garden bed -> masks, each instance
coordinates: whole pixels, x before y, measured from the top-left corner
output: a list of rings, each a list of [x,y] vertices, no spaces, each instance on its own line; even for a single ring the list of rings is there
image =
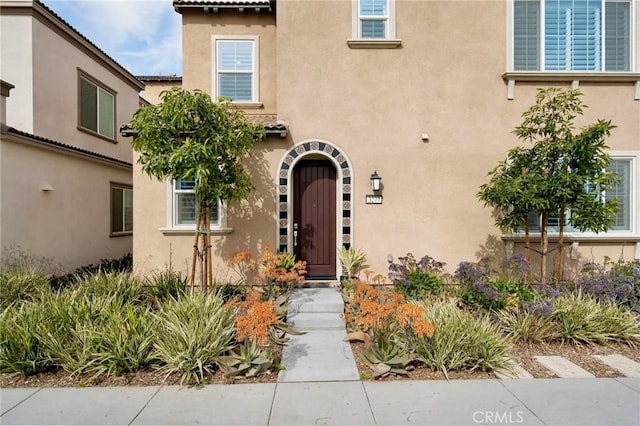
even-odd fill
[[[623,374],[597,359],[592,355],[604,355],[619,354],[640,363],[640,351],[636,348],[623,343],[613,343],[609,345],[575,345],[559,343],[541,344],[519,343],[514,345],[512,351],[513,359],[535,378],[556,378],[555,374],[535,361],[534,357],[542,355],[559,355],[574,363],[598,377],[623,377]],[[382,379],[383,381],[392,380],[446,380],[445,375],[440,371],[436,371],[422,365],[416,364],[408,376],[398,375],[391,375]],[[362,353],[364,349],[364,343],[356,342],[351,345],[360,376],[362,380],[372,380],[372,369],[362,358]],[[463,379],[496,379],[494,372],[473,371],[468,370],[447,371],[450,380]]]

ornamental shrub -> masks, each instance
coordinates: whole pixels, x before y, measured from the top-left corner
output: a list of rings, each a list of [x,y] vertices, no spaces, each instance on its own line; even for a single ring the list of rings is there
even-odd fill
[[[608,300],[625,307],[640,315],[640,261],[636,260],[629,262],[621,260],[615,263],[609,259],[605,258],[604,264],[590,263],[586,264],[583,269],[583,273],[576,281],[576,287],[585,293],[590,294],[601,300]]]
[[[516,255],[507,259],[497,268],[492,268],[490,260],[484,259],[477,263],[465,262],[460,263],[454,275],[460,284],[459,297],[468,305],[478,307],[485,310],[492,310],[497,311],[508,308],[518,308],[523,302],[530,302],[541,298],[539,294],[531,288],[525,277],[528,270],[528,264],[522,255]]]
[[[388,276],[394,285],[396,291],[401,294],[410,299],[419,299],[427,296],[430,294],[440,294],[442,286],[441,277],[445,263],[437,261],[429,256],[424,256],[418,262],[412,253],[407,253],[406,257],[398,257],[399,263],[390,263]]]

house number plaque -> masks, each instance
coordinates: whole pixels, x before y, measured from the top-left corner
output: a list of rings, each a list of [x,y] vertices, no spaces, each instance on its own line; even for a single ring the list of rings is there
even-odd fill
[[[366,204],[382,204],[383,202],[383,196],[381,195],[366,195]]]

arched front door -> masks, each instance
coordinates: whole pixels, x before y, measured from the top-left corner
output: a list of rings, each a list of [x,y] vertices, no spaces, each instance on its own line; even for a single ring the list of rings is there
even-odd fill
[[[307,264],[307,278],[312,279],[336,279],[336,170],[332,162],[328,160],[302,160],[296,163],[293,174],[293,234],[294,252],[298,260],[305,260]]]

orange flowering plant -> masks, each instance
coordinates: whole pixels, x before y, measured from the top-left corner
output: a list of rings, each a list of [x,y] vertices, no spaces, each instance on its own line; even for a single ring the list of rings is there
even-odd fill
[[[228,262],[228,266],[238,274],[242,282],[248,284],[252,275],[254,285],[265,287],[268,296],[276,296],[280,294],[288,292],[295,283],[299,283],[303,281],[306,273],[306,261],[296,261],[293,254],[280,252],[276,253],[272,252],[269,245],[265,243],[261,247],[260,254],[256,260],[248,251],[240,251],[232,253],[231,258]]]
[[[375,288],[369,284],[356,280],[353,297],[345,312],[345,320],[354,327],[359,329],[368,334],[372,345],[363,353],[363,357],[374,367],[375,376],[385,376],[392,373],[401,374],[407,374],[407,368],[414,359],[408,348],[407,340],[409,336],[415,336],[419,338],[432,337],[434,332],[434,326],[426,320],[424,308],[420,306],[406,302],[404,296],[394,291],[383,291]]]

